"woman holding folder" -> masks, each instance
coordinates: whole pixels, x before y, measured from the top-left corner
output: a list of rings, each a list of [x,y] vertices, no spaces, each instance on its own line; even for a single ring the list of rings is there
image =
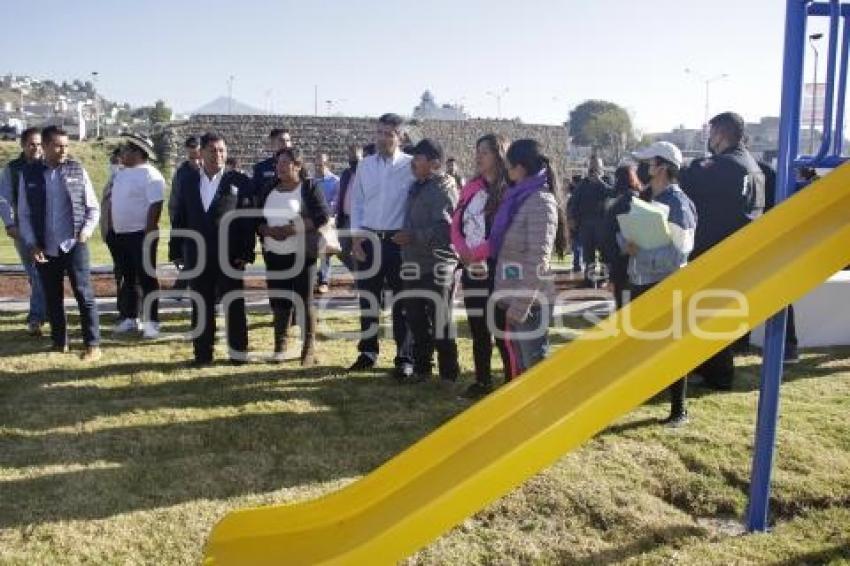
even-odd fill
[[[648,163],[651,178],[648,194],[651,202],[657,206],[654,210],[636,205],[641,201],[634,200],[629,214],[619,217],[621,229],[618,240],[622,250],[630,256],[628,270],[633,298],[636,298],[685,265],[693,248],[697,217],[694,205],[677,184],[678,174],[683,162],[680,150],[670,142],[657,142],[633,154],[635,158]],[[662,423],[672,427],[680,427],[687,423],[688,417],[685,404],[686,394],[686,376],[669,387],[671,398],[671,413]],[[663,214],[663,220],[660,225],[653,222],[653,214]]]

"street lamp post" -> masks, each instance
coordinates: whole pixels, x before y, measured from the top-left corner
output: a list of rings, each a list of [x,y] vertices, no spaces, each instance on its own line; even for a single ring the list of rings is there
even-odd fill
[[[100,72],[94,71],[91,73],[92,77],[93,91],[95,118],[95,130],[96,134],[94,138],[99,139],[101,134],[100,131],[100,113],[98,97],[99,95],[97,85],[98,78]]]
[[[814,53],[813,68],[813,86],[811,104],[811,118],[809,131],[810,139],[810,154],[814,156],[814,129],[816,117],[816,105],[818,90],[818,61],[819,53],[815,41],[819,40],[823,37],[823,33],[814,33],[809,35],[809,43]]]
[[[686,67],[685,72],[687,74],[692,74],[704,82],[705,86],[705,96],[704,119],[702,131],[702,141],[704,147],[708,140],[708,123],[710,116],[710,87],[711,83],[728,78],[728,74],[724,73],[708,78],[697,71]]]
[[[497,106],[497,118],[501,119],[502,115],[501,110],[501,101],[503,96],[509,92],[509,87],[505,87],[501,89],[496,91],[487,91],[486,94],[495,98]]]

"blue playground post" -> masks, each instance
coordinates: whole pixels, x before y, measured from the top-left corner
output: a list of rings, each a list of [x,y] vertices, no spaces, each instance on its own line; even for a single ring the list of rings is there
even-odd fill
[[[796,188],[795,168],[801,166],[835,167],[847,159],[841,157],[843,131],[844,99],[846,94],[848,59],[848,43],[850,39],[850,4],[841,4],[839,0],[831,0],[827,3],[813,3],[809,0],[786,0],[786,16],[778,162],[777,169],[776,204],[787,198]],[[767,531],[771,475],[774,455],[784,352],[787,309],[783,310],[766,322],[756,433],[747,518],[747,530],[751,531]],[[808,16],[830,17],[829,49],[824,109],[824,122],[821,146],[815,156],[799,157],[800,113],[806,26]],[[844,33],[842,37],[841,68],[838,90],[839,104],[836,115],[835,139],[831,140],[833,129],[833,107],[839,22],[844,17]],[[831,144],[833,153],[827,156]]]

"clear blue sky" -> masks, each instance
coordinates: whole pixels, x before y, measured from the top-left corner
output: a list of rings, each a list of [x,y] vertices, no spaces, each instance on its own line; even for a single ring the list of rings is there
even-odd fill
[[[461,101],[474,116],[496,116],[496,102],[487,92],[509,88],[502,101],[502,115],[530,122],[563,123],[569,108],[590,97],[612,100],[627,108],[643,131],[660,131],[681,124],[697,127],[704,117],[704,83],[683,71],[688,66],[709,77],[728,72],[729,78],[712,84],[711,112],[734,109],[749,119],[778,114],[784,5],[781,0],[718,0],[707,2],[672,0],[483,0],[379,1],[363,2],[240,0],[175,1],[45,0],[4,2],[0,47],[4,56],[0,71],[61,80],[89,78],[91,71],[99,71],[99,90],[108,98],[140,105],[162,98],[179,112],[188,112],[227,92],[227,76],[234,75],[234,98],[263,109],[270,98],[275,112],[313,114],[314,85],[318,85],[320,100],[337,99],[335,110],[354,115],[376,115],[385,111],[410,113],[425,88],[432,90],[439,102]]]

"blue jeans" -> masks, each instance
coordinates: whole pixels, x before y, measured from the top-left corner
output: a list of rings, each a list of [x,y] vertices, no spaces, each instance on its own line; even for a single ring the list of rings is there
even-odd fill
[[[59,256],[47,256],[47,262],[37,266],[42,279],[51,330],[51,337],[54,346],[65,346],[67,342],[67,321],[64,306],[64,278],[67,273],[79,309],[84,343],[88,346],[98,346],[100,339],[98,310],[90,277],[90,258],[87,244],[78,243],[68,253],[60,252]]]
[[[578,231],[571,232],[571,246],[573,265],[573,271],[583,271],[583,256],[581,243],[578,236]]]
[[[43,285],[41,276],[29,251],[20,239],[15,239],[15,246],[20,258],[22,266],[26,272],[31,290],[29,308],[27,319],[28,324],[41,324],[47,321],[47,316]]]
[[[319,261],[319,266],[320,264],[318,279],[318,284],[323,284],[330,285],[330,276],[331,260],[330,256],[322,256]]]

